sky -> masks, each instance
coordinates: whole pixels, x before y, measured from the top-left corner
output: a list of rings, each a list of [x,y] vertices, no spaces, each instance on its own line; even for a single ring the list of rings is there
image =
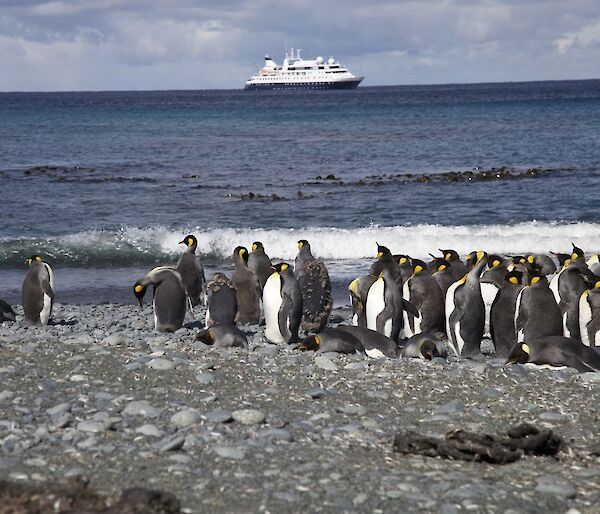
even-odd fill
[[[426,84],[600,78],[600,0],[278,0],[0,0],[0,91],[146,90],[167,89],[233,89],[243,87],[244,81],[256,72],[266,53],[281,63],[286,47],[301,48],[303,57],[333,56],[357,75],[366,75],[363,85]]]

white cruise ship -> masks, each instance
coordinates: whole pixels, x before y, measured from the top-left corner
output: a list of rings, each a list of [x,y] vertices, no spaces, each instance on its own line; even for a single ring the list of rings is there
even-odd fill
[[[292,49],[287,52],[281,67],[267,55],[263,66],[258,73],[247,80],[245,86],[245,90],[268,89],[299,89],[303,90],[338,89],[352,89],[357,87],[364,77],[357,77],[331,57],[325,62],[322,56],[312,60],[305,60],[300,57],[300,49]]]

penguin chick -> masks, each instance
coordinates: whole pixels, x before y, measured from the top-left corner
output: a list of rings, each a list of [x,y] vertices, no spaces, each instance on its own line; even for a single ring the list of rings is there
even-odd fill
[[[237,307],[236,290],[230,279],[222,273],[215,273],[206,288],[206,299],[207,307],[205,324],[207,328],[216,325],[234,325],[237,312]]]
[[[235,269],[231,279],[236,289],[237,311],[236,321],[245,324],[258,324],[260,320],[260,301],[261,293],[260,284],[257,275],[247,266],[248,256],[248,252],[245,247],[237,246],[233,253],[233,258]]]
[[[447,359],[447,351],[442,339],[434,334],[424,332],[413,336],[408,340],[400,352],[400,356],[403,358],[414,358],[427,360],[431,360],[437,357]]]

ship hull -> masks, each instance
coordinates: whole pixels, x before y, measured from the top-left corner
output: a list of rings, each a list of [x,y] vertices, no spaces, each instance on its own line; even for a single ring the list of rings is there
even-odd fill
[[[362,80],[362,77],[354,80],[331,82],[315,82],[295,83],[291,82],[285,83],[256,83],[246,84],[244,89],[247,90],[323,90],[346,89],[356,89]]]

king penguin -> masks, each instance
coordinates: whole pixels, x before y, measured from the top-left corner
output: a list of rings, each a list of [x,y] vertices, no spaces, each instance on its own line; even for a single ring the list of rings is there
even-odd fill
[[[16,315],[10,304],[0,298],[0,323],[7,321],[14,322],[16,319]]]
[[[348,287],[353,314],[352,323],[354,326],[367,327],[366,313],[366,302],[369,290],[371,286],[378,278],[370,274],[365,276],[354,279],[349,285]]]
[[[426,263],[420,260],[412,259],[413,271],[411,277],[403,284],[403,299],[411,303],[418,312],[418,317],[403,309],[404,320],[403,325],[404,337],[409,338],[422,332],[443,331],[445,321],[444,308],[444,296],[438,284],[428,271]]]
[[[515,327],[517,335],[517,342],[536,339],[547,336],[562,336],[563,332],[561,312],[550,289],[547,279],[539,271],[535,270],[530,273],[529,280],[529,285],[524,287],[517,296],[515,311]]]
[[[367,356],[371,358],[384,358],[382,357],[397,358],[399,349],[398,344],[382,334],[364,327],[356,326],[349,326],[339,325],[335,329],[347,332],[359,340]]]
[[[455,273],[452,269],[451,263],[444,259],[433,256],[434,262],[434,269],[432,275],[438,284],[445,298],[448,288],[461,277],[457,278]]]
[[[406,282],[410,277],[413,273],[413,267],[411,257],[407,255],[398,254],[393,256],[398,264],[398,268],[400,272],[402,279],[402,283]]]
[[[456,278],[455,281],[459,280],[461,278],[466,275],[468,271],[466,266],[460,258],[459,254],[455,250],[451,249],[438,249],[443,255],[445,260],[451,264],[453,273]]]
[[[153,310],[154,314],[155,330],[161,332],[173,332],[181,328],[185,317],[186,307],[188,300],[181,276],[176,269],[168,267],[156,267],[134,284],[134,293],[139,302],[141,309],[143,306],[143,298],[149,285],[153,285]]]
[[[365,353],[363,346],[355,336],[347,332],[334,328],[328,328],[320,333],[308,336],[295,348],[299,350],[312,350],[322,352],[331,352],[348,354]]]
[[[389,271],[393,279],[401,285],[402,284],[402,280],[399,267],[391,252],[388,248],[377,243],[377,260],[372,265],[369,272],[376,277],[379,277],[381,273],[385,270]]]
[[[485,321],[485,307],[480,288],[480,276],[487,262],[487,253],[480,251],[477,255],[477,259],[472,268],[464,277],[450,286],[447,292],[445,303],[446,327],[449,343],[457,356],[475,357],[480,354],[480,346],[484,331]]]
[[[216,325],[200,331],[196,336],[195,340],[204,342],[205,344],[212,345],[219,348],[228,348],[235,347],[248,348],[248,343],[246,334],[233,325]]]
[[[535,266],[540,270],[542,274],[546,276],[553,275],[557,270],[556,265],[550,256],[543,254],[528,254],[526,258],[527,262],[531,265]]]
[[[248,256],[248,252],[245,247],[237,246],[233,253],[233,260],[235,268],[231,280],[236,289],[237,309],[236,321],[243,324],[258,324],[260,321],[260,303],[261,293],[260,284],[257,275],[247,266]]]
[[[294,272],[301,290],[303,305],[303,314],[301,328],[307,332],[319,332],[326,327],[333,305],[333,300],[331,292],[331,285],[329,275],[324,263],[321,259],[317,259],[312,255],[310,245],[307,240],[299,240],[298,245],[298,254],[295,260]]]
[[[584,261],[580,259],[566,261],[564,266],[552,279],[550,283],[550,288],[561,312],[563,328],[563,335],[569,338],[580,339],[579,320],[579,302],[582,294],[587,289],[586,280],[586,276],[590,274]]]
[[[235,287],[229,278],[222,273],[215,273],[206,288],[206,302],[207,306],[205,326],[208,328],[214,325],[234,325],[237,312],[237,304],[236,291]]]
[[[190,234],[183,239],[179,244],[185,244],[186,248],[184,252],[180,257],[175,269],[178,271],[181,276],[191,307],[195,307],[203,301],[205,278],[203,265],[200,257],[195,254],[198,245],[196,237]]]
[[[47,325],[51,316],[54,300],[54,284],[53,271],[49,264],[42,259],[39,255],[34,255],[26,261],[30,266],[22,285],[22,304],[26,323],[32,325]]]
[[[252,245],[252,250],[248,258],[248,268],[252,270],[258,277],[261,290],[261,294],[268,277],[272,274],[272,264],[271,260],[265,251],[263,244],[256,240]]]
[[[425,360],[431,360],[436,357],[446,359],[447,357],[447,352],[443,341],[435,334],[423,332],[423,333],[413,336],[408,340],[400,352],[400,356],[403,358],[413,358]]]
[[[586,289],[581,295],[579,303],[579,319],[581,340],[584,345],[591,346],[600,346],[600,278],[596,278],[589,283],[590,289]]]
[[[515,325],[515,310],[517,297],[523,287],[522,283],[523,275],[520,271],[514,270],[507,273],[500,289],[491,307],[490,320],[490,332],[491,338],[494,344],[496,356],[506,358],[509,354],[517,339]]]
[[[600,257],[598,254],[594,254],[588,259],[587,263],[586,263],[591,272],[592,273],[597,276],[600,276]]]
[[[504,279],[508,272],[504,259],[497,255],[490,255],[488,258],[487,268],[482,274],[480,281],[481,291],[485,306],[486,312],[486,316],[484,332],[484,337],[491,337],[490,324],[491,307],[502,286]]]
[[[273,267],[273,272],[267,280],[263,293],[263,305],[266,328],[264,333],[267,340],[275,344],[286,343],[295,343],[298,339],[298,333],[302,317],[302,297],[299,284],[293,272],[287,263],[279,263]]]

